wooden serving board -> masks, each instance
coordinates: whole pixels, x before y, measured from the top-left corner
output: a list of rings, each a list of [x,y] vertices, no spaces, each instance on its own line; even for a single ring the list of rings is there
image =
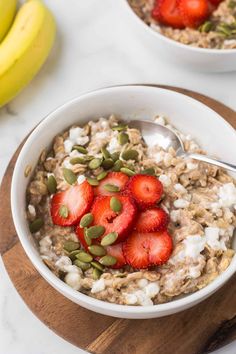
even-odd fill
[[[0,251],[7,271],[15,287],[27,305],[38,318],[56,333],[68,341],[81,348],[93,353],[100,354],[195,354],[208,353],[236,339],[236,275],[222,288],[209,298],[200,304],[190,309],[180,313],[162,318],[146,320],[136,320],[118,319],[97,314],[80,307],[64,297],[51,287],[37,272],[26,255],[18,239],[12,220],[10,202],[10,190],[12,174],[17,157],[22,147],[23,142],[10,162],[3,179],[0,191]],[[236,128],[236,112],[222,104],[210,98],[194,92],[178,88],[160,86],[186,94],[206,104],[221,115]]]

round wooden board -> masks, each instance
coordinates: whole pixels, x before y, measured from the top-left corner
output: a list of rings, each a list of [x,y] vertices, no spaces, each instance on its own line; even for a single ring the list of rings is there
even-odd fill
[[[51,287],[37,272],[26,255],[18,239],[12,220],[10,204],[10,190],[12,174],[17,157],[22,147],[23,142],[10,162],[3,179],[0,191],[0,213],[1,217],[0,224],[0,251],[7,271],[15,287],[25,302],[37,317],[56,333],[68,341],[81,348],[93,353],[102,354],[193,354],[208,353],[236,339],[236,277],[234,276],[227,284],[211,297],[200,304],[186,311],[170,316],[158,319],[142,320],[134,320],[118,319],[97,314],[80,307],[64,297]],[[236,112],[222,104],[210,98],[194,92],[174,87],[160,86],[165,88],[177,91],[192,97],[204,103],[220,114],[232,125],[236,128]]]

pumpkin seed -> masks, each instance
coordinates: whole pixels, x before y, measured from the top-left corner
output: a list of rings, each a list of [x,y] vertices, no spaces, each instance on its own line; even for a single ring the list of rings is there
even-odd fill
[[[122,204],[118,198],[114,197],[113,196],[110,200],[110,208],[115,212],[120,212],[122,208]]]
[[[98,262],[94,260],[94,261],[91,262],[92,267],[96,268],[97,269],[102,272],[103,272],[104,268],[104,266]]]
[[[127,175],[131,177],[131,176],[135,175],[135,172],[128,168],[124,167],[123,167],[119,170],[122,172]]]
[[[235,9],[236,7],[236,1],[231,0],[228,4],[228,7],[231,9]]]
[[[92,186],[98,186],[99,184],[98,180],[94,178],[88,177],[87,178],[88,183]]]
[[[108,172],[104,171],[102,172],[97,176],[97,180],[99,181],[103,179],[107,176]]]
[[[70,164],[74,165],[79,164],[86,164],[86,160],[83,158],[79,157],[75,157],[75,158],[70,159]]]
[[[93,259],[93,257],[89,254],[83,251],[79,252],[76,256],[76,259],[80,260],[82,262],[86,263],[90,263]]]
[[[115,162],[119,159],[120,153],[119,152],[115,152],[111,154],[111,157],[114,162]]]
[[[90,161],[94,159],[94,156],[88,155],[85,156],[86,161]]]
[[[100,263],[105,266],[112,266],[116,264],[117,263],[117,259],[114,257],[110,255],[107,255],[103,256],[101,259],[100,257],[99,263]]]
[[[85,228],[84,234],[84,238],[87,245],[89,246],[93,243],[92,242],[91,238],[87,235],[86,230]]]
[[[66,251],[71,252],[79,249],[79,244],[78,242],[70,241],[66,241],[63,246],[63,247]]]
[[[68,256],[69,256],[69,257],[73,262],[76,258],[76,255],[81,251],[79,250],[75,250],[71,252],[70,252]]]
[[[77,178],[73,171],[67,168],[63,168],[63,174],[64,178],[68,184],[69,183],[71,185],[73,185],[77,180]]]
[[[128,149],[130,150],[125,150],[122,154],[122,158],[127,161],[128,160],[133,160],[137,161],[138,159],[138,152],[136,150]]]
[[[118,135],[118,142],[120,145],[124,145],[129,142],[129,138],[128,134],[124,133],[125,132],[120,132]]]
[[[52,175],[50,175],[47,180],[47,184],[46,182],[48,190],[51,194],[55,194],[56,192],[57,187],[57,183],[55,177]]]
[[[117,172],[121,171],[120,170],[123,166],[123,162],[121,160],[117,160],[114,164],[113,171]]]
[[[120,188],[118,186],[110,184],[106,184],[105,186],[104,184],[104,189],[109,192],[119,192],[120,190]]]
[[[107,170],[113,167],[114,163],[114,162],[110,157],[109,159],[105,159],[102,163],[102,167]]]
[[[153,168],[146,168],[148,169],[144,169],[144,170],[140,172],[141,174],[154,175],[155,175],[155,169]]]
[[[121,131],[125,130],[129,127],[125,124],[120,124],[115,126],[114,127],[113,125],[112,130]]]
[[[98,280],[100,277],[102,273],[101,271],[100,271],[96,268],[94,268],[93,271],[92,276],[94,280]]]
[[[231,35],[231,29],[229,25],[225,23],[222,23],[218,25],[216,29],[217,32],[225,36],[226,36],[226,37]]]
[[[88,165],[90,169],[96,169],[101,166],[102,162],[102,159],[99,158],[96,158],[92,159],[89,163],[89,165]]]
[[[85,214],[81,219],[80,222],[80,227],[84,228],[90,226],[93,221],[94,218],[92,214],[90,213]]]
[[[99,238],[100,237],[104,234],[105,230],[105,228],[104,227],[100,225],[95,225],[97,226],[92,226],[85,231],[88,237],[92,238],[93,239]]]
[[[69,210],[68,210],[67,206],[63,205],[61,205],[59,210],[59,214],[61,217],[66,219],[67,218],[69,214]]]
[[[103,148],[102,146],[101,151],[103,155],[104,159],[109,159],[111,156],[108,150],[104,147]]]
[[[211,21],[207,21],[205,22],[199,27],[199,31],[202,32],[208,33],[213,27],[213,23]]]
[[[31,232],[31,233],[35,233],[39,231],[43,225],[44,223],[42,219],[40,218],[36,218],[34,221],[29,224],[29,228]]]
[[[108,234],[104,237],[103,238],[101,242],[101,245],[105,247],[106,246],[108,246],[112,244],[116,241],[118,237],[118,233],[116,232],[112,232]]]
[[[74,145],[72,149],[72,150],[76,150],[81,153],[83,154],[87,154],[88,153],[87,149],[82,146],[76,145]]]
[[[75,265],[84,271],[88,270],[91,266],[90,267],[90,263],[86,263],[81,261],[78,259],[76,259],[73,264]]]
[[[88,247],[89,250],[91,254],[95,255],[93,256],[98,256],[100,257],[106,255],[106,251],[105,248],[99,245],[92,245]]]

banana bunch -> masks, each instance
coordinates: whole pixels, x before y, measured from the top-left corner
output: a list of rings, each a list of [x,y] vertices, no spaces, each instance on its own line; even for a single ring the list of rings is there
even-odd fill
[[[0,45],[0,107],[4,105],[17,95],[33,78],[45,61],[52,47],[54,41],[56,29],[54,18],[49,10],[41,0],[28,0],[22,5],[15,17],[16,9],[16,0],[0,0],[0,41],[3,36],[4,38]]]

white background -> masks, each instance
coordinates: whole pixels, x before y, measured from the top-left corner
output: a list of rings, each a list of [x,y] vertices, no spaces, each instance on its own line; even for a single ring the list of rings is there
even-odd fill
[[[131,29],[123,13],[120,0],[44,0],[52,10],[56,18],[58,27],[58,36],[51,56],[39,74],[21,95],[6,107],[0,110],[0,180],[3,174],[8,162],[18,145],[30,130],[48,113],[69,99],[86,91],[110,85],[128,83],[154,83],[167,84],[186,88],[206,94],[236,109],[236,73],[216,74],[204,74],[185,71],[166,62],[159,56],[154,56],[152,50],[146,46]],[[27,308],[12,285],[0,259],[0,354],[41,354],[62,353],[73,354],[82,352],[57,336],[41,323]],[[236,352],[236,344],[231,344],[219,352],[229,354]]]

